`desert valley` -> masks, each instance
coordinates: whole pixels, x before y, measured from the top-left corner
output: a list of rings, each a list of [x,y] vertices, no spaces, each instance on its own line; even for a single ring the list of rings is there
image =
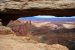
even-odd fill
[[[6,27],[1,25],[0,28],[0,50],[65,50],[74,49],[75,43],[75,23],[73,22],[68,22],[60,23],[46,22],[38,22],[26,21],[22,22],[24,21],[15,20],[17,21],[11,21]],[[63,48],[65,49],[60,49]]]

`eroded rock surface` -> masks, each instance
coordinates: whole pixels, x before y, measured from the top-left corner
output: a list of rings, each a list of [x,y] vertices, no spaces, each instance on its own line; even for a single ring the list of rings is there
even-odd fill
[[[0,50],[69,50],[67,47],[59,44],[47,45],[49,44],[39,43],[31,43],[19,42],[18,39],[21,41],[22,41],[22,38],[23,37],[12,36],[14,35],[0,35]],[[16,41],[15,39],[17,37]],[[23,39],[23,40],[27,40],[25,39]],[[20,40],[20,38],[21,38],[21,39]]]
[[[75,1],[73,0],[4,0],[0,1],[0,17],[1,15],[0,19],[2,19],[2,21],[3,25],[7,25],[7,23],[11,20],[16,20],[18,18],[23,16],[23,17],[27,16],[31,16],[42,15],[48,15],[61,16],[71,16],[75,15]],[[37,13],[34,13],[35,12]],[[7,17],[7,18],[6,19],[6,17]],[[10,19],[10,17],[11,17],[11,18]],[[5,21],[7,22],[4,22]]]
[[[14,34],[14,33],[11,29],[11,28],[3,26],[0,26],[0,34],[5,35],[10,34]]]
[[[64,9],[75,8],[75,1],[70,1],[72,0],[67,1],[69,0],[63,0],[55,1],[51,0],[53,1],[27,1],[29,2],[25,1],[24,2],[18,1],[20,2],[14,1],[6,1],[2,3],[0,3],[0,6],[1,10],[4,9],[16,9],[21,10],[35,8],[41,8],[39,9],[43,8],[56,9]]]

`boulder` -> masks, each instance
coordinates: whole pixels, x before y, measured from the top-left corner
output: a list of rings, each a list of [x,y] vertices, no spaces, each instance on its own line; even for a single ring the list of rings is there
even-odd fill
[[[11,28],[3,26],[0,26],[0,34],[5,35],[10,34],[14,34],[14,33],[11,29]]]

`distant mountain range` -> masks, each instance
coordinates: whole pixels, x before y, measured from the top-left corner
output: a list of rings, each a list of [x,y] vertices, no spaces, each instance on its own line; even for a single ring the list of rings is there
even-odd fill
[[[17,20],[21,20],[30,21],[28,20],[33,21],[44,21],[57,22],[75,22],[75,17],[71,18],[73,17],[57,17],[49,18],[45,18],[33,17],[24,17],[26,18],[22,17],[24,18],[20,18]]]

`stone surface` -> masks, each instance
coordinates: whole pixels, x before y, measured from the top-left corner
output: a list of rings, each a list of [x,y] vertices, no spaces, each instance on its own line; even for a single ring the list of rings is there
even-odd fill
[[[3,25],[7,25],[10,20],[16,20],[18,18],[23,16],[23,17],[27,16],[31,16],[42,15],[47,15],[60,16],[74,16],[75,14],[75,1],[73,0],[3,0],[1,1],[0,2],[0,17],[1,15],[0,19],[2,19],[2,21]],[[37,13],[34,13],[35,12]],[[6,17],[7,17],[7,18],[6,19]],[[10,17],[11,17],[11,18],[10,19]]]
[[[6,1],[4,2],[5,1],[1,2],[0,7],[1,10],[5,9],[3,10],[8,9],[13,9],[22,10],[26,9],[37,8],[42,9],[43,8],[56,9],[72,9],[73,8],[74,10],[75,6],[75,1],[73,0],[61,0],[55,1],[57,0],[44,1],[38,1],[40,0],[36,1],[35,0],[33,1],[26,1],[20,2],[22,1],[15,1],[17,0],[14,1],[10,0],[12,1],[8,0],[4,0]]]
[[[30,35],[32,39],[36,40],[34,41],[42,42],[50,44],[57,43],[63,43],[64,45],[65,42],[63,41],[67,41],[71,40],[75,41],[74,37],[75,39],[75,33],[74,35],[75,31],[75,28],[74,30],[75,27],[72,28],[68,27],[71,29],[69,29],[63,26],[63,23],[59,23],[45,22],[31,22],[31,23],[30,25],[30,21],[24,21],[23,23],[20,21],[15,21],[8,24],[8,26],[12,28],[12,30],[17,34],[15,35],[24,36]],[[69,23],[74,25],[75,25],[74,23]],[[67,22],[63,22],[66,24],[67,24]],[[28,24],[28,22],[29,22],[29,23]],[[66,44],[67,44],[68,43],[66,43]]]
[[[47,0],[48,1],[42,0],[43,1],[37,0],[28,0],[30,1],[26,0],[27,1],[23,0],[13,0],[15,1],[11,0],[3,0],[3,3],[1,0],[0,7],[1,16],[3,14],[17,14],[17,16],[14,16],[18,18],[20,16],[26,16],[39,15],[50,15],[63,16],[73,16],[74,15],[75,7],[75,1],[73,0],[49,0],[51,1]],[[35,12],[37,13],[34,13]],[[12,16],[13,15],[11,15],[11,16]],[[18,15],[19,15],[19,16],[18,17]]]
[[[32,43],[31,42],[29,43],[27,42],[25,43],[25,42],[20,42],[20,41],[23,41],[26,40],[25,38],[23,40],[22,37],[13,36],[13,35],[0,35],[0,50],[69,50],[67,47],[59,44],[53,44],[53,45],[44,44],[44,43]],[[18,38],[20,41],[18,41]],[[17,38],[17,39],[16,38]],[[16,39],[16,40],[15,39]]]
[[[10,34],[14,34],[14,33],[11,29],[11,28],[3,26],[0,26],[0,34],[5,35]]]
[[[32,0],[32,1],[24,1],[24,0],[21,1],[17,1],[17,0],[14,1],[11,0],[10,2],[9,0],[6,1],[4,2],[4,1],[3,2],[1,1],[0,5],[1,5],[0,8],[2,11],[3,9],[6,10],[6,9],[17,9],[17,10],[25,10],[26,9],[38,8],[38,9],[49,8],[49,9],[74,9],[75,8],[75,1],[74,0],[51,0],[49,1],[50,0],[44,1],[44,0],[41,1],[40,0],[37,1],[37,0]],[[22,2],[23,1],[23,2]]]

